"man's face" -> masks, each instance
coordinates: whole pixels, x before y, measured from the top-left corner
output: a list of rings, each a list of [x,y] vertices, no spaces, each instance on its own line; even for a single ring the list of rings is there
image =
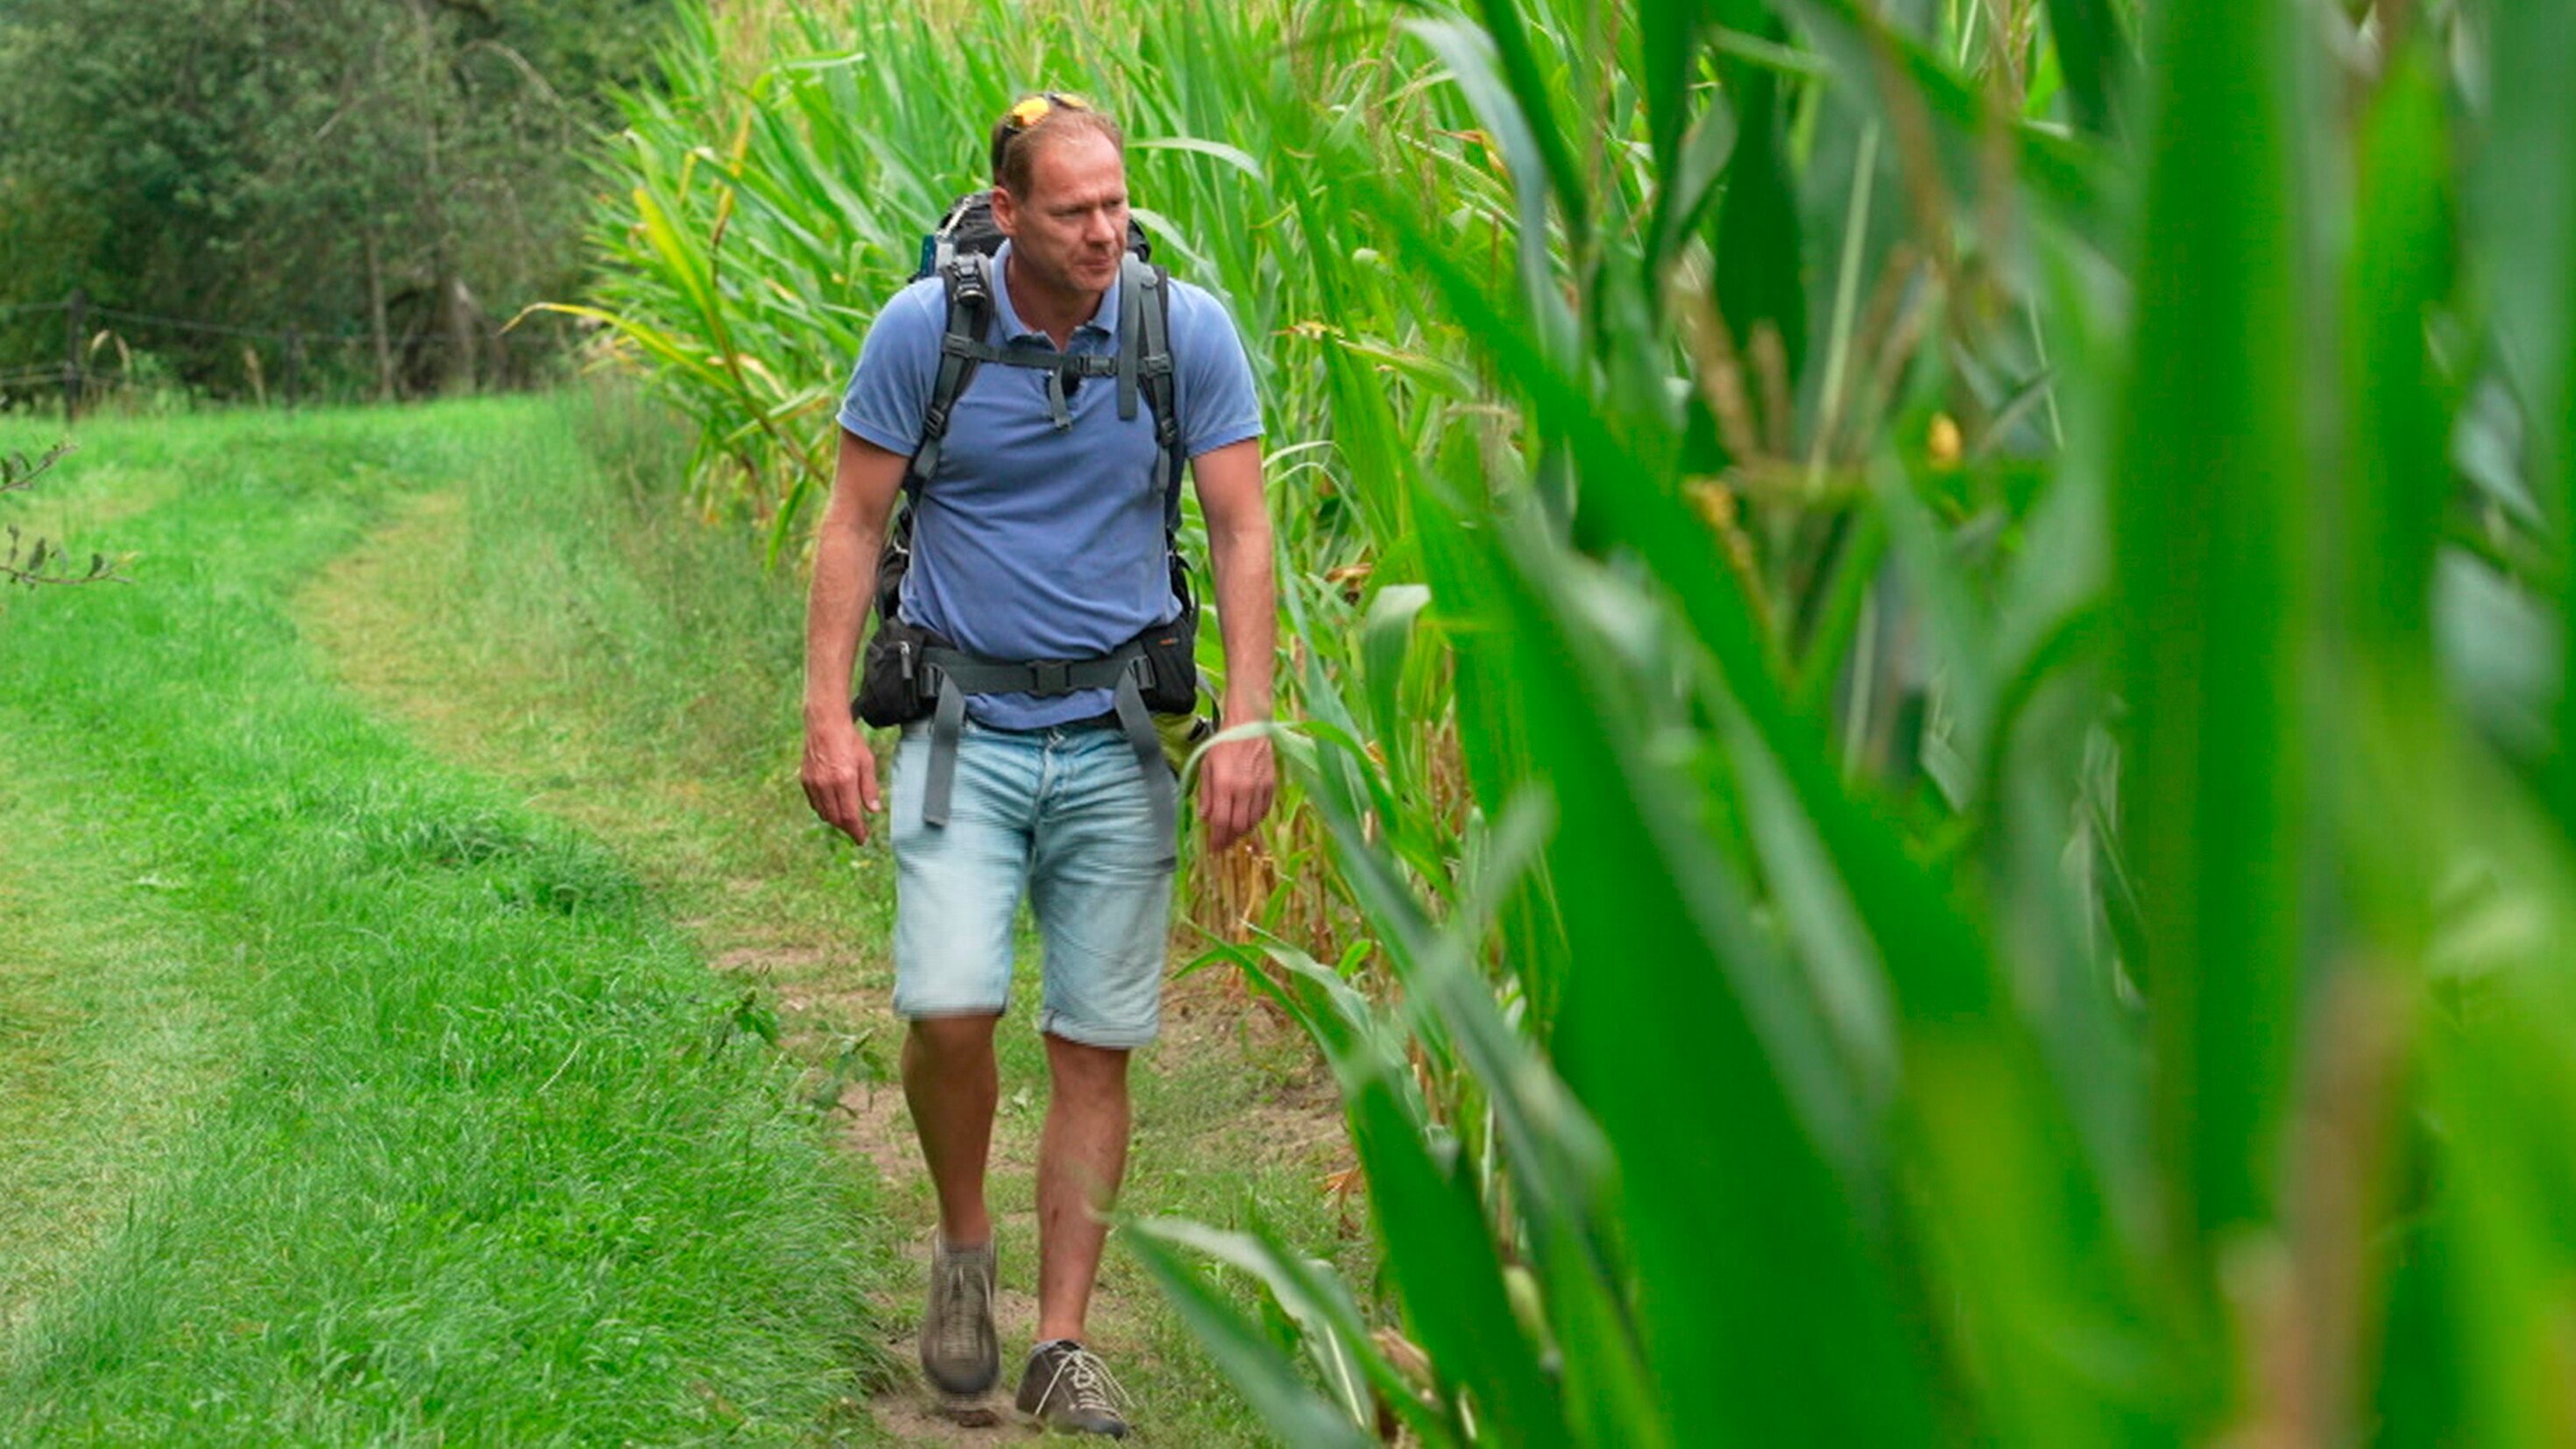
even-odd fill
[[[1041,285],[1067,292],[1094,293],[1104,292],[1116,277],[1126,243],[1129,216],[1123,162],[1109,139],[1088,131],[1050,141],[1034,155],[1025,197],[996,188],[995,223],[1013,242],[1014,254]]]

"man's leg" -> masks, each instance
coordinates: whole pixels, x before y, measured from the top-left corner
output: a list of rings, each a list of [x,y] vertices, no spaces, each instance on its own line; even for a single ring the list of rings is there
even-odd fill
[[[998,1087],[992,1044],[995,1015],[915,1018],[905,1040],[902,1063],[906,1095],[940,1206],[940,1230],[932,1252],[930,1302],[924,1318],[919,1351],[924,1372],[935,1387],[959,1400],[971,1399],[991,1388],[1000,1374],[999,1343],[992,1312],[997,1280],[997,1258],[984,1196],[985,1169]]]
[[[992,1242],[992,1228],[984,1193],[991,1130],[998,1099],[998,1079],[993,1043],[997,1016],[970,1015],[920,1018],[911,1022],[901,1053],[901,1069],[906,1098],[939,1204],[941,1236],[950,1245],[979,1248]]]
[[[900,1057],[904,1091],[939,1204],[943,1238],[970,1248],[988,1244],[993,1236],[983,1188],[998,1091],[992,1037],[1007,999],[1013,945],[1012,924],[1026,876],[1037,761],[1035,742],[968,724],[958,746],[949,824],[930,828],[921,817],[930,742],[921,726],[907,726],[895,758],[889,831],[897,865],[894,1009],[909,1025]]]
[[[1093,1047],[1048,1034],[1046,1043],[1052,1088],[1039,1151],[1037,1196],[1040,1236],[1038,1341],[1084,1340],[1088,1302],[1098,1271],[1107,1226],[1098,1217],[1112,1206],[1123,1171],[1130,1129],[1127,1050]]]
[[[1027,865],[1029,811],[1036,786],[1036,750],[1015,737],[970,727],[960,742],[948,825],[930,828],[921,817],[928,741],[919,727],[908,727],[895,761],[890,829],[897,867],[894,1010],[910,1023],[901,1056],[905,1093],[941,1211],[919,1348],[926,1378],[944,1394],[969,1398],[990,1389],[999,1376],[998,1336],[992,1315],[998,1268],[983,1184],[998,1090],[992,1035],[1008,996],[1012,922]]]
[[[1029,893],[1045,943],[1044,1002],[1038,1023],[1047,1045],[1052,1084],[1039,1161],[1040,1322],[1038,1343],[1023,1374],[1015,1403],[1050,1427],[1125,1437],[1124,1400],[1102,1359],[1084,1344],[1085,1321],[1106,1232],[1095,1215],[1113,1200],[1123,1172],[1129,1132],[1129,1054],[1156,1035],[1173,878],[1173,840],[1156,822],[1134,751],[1116,730],[1091,730],[1051,742],[1058,767],[1040,807]]]

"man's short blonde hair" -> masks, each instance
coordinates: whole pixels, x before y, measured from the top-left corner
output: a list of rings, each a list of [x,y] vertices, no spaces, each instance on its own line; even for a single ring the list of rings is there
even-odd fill
[[[1089,134],[1105,137],[1124,160],[1124,136],[1116,122],[1077,95],[1048,91],[1032,94],[1015,103],[996,124],[992,133],[991,158],[994,184],[1016,197],[1026,197],[1031,183],[1035,157],[1040,150],[1076,135]]]

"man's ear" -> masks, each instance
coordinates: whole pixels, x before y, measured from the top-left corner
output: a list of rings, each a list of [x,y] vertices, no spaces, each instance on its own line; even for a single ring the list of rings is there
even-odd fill
[[[997,184],[991,189],[990,206],[996,228],[1007,237],[1016,237],[1016,202],[1005,188]]]

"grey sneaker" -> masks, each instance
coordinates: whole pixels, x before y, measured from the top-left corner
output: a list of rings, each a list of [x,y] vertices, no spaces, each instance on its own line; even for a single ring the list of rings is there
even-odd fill
[[[952,1248],[934,1233],[929,1301],[920,1336],[920,1357],[925,1374],[935,1388],[953,1397],[975,1396],[989,1391],[998,1381],[1000,1362],[993,1312],[996,1271],[996,1249],[989,1243],[979,1248]]]
[[[1119,1439],[1127,1438],[1130,1428],[1118,1410],[1131,1401],[1100,1358],[1075,1341],[1060,1339],[1040,1344],[1033,1350],[1015,1399],[1018,1410],[1036,1417],[1047,1429],[1097,1434]]]

